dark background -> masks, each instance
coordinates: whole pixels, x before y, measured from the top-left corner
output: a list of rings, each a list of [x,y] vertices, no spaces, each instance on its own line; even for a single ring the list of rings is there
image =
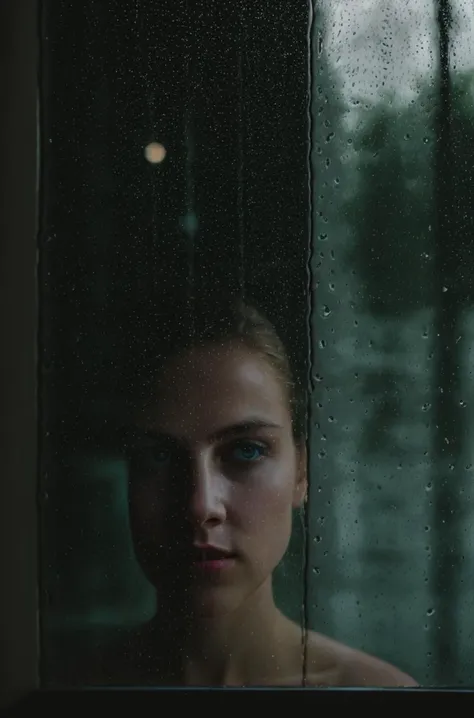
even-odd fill
[[[40,271],[40,472],[42,519],[42,678],[48,683],[81,681],[74,667],[66,668],[79,639],[87,652],[108,629],[143,617],[116,606],[133,600],[136,578],[132,568],[124,515],[123,472],[112,470],[105,478],[94,466],[115,460],[112,432],[116,370],[126,349],[125,319],[151,301],[168,309],[180,294],[212,297],[215,302],[232,291],[257,304],[274,321],[300,373],[308,370],[309,209],[309,129],[308,4],[280,2],[197,2],[77,3],[45,0],[41,16],[41,205],[39,241]],[[298,524],[295,554],[297,583],[286,580],[286,590],[298,619],[302,601],[302,526]],[[144,148],[152,141],[162,143],[168,153],[162,164],[152,165],[144,157]]]
[[[0,482],[0,568],[2,579],[0,595],[0,708],[37,685],[37,594],[36,419],[35,392],[36,328],[36,251],[35,242],[36,220],[36,61],[37,49],[36,4],[30,0],[7,0],[0,4],[0,197],[0,448],[2,463]]]

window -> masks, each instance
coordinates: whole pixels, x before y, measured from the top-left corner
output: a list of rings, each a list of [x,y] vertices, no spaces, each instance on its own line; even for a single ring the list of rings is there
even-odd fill
[[[141,325],[141,338],[163,326],[184,298],[190,308],[203,304],[214,311],[231,293],[259,306],[279,330],[297,378],[307,391],[308,498],[302,509],[295,505],[290,547],[274,578],[277,603],[309,641],[312,630],[390,663],[425,686],[472,685],[470,584],[473,556],[469,530],[472,468],[471,287],[473,74],[472,39],[474,14],[468,1],[328,0],[315,4],[228,2],[188,5],[183,2],[66,5],[49,0],[42,11],[40,267],[40,452],[42,681],[48,686],[139,682],[142,677],[111,678],[104,656],[115,636],[153,618],[157,597],[133,553],[127,499],[130,468],[118,439],[124,366]],[[337,679],[336,685],[395,685],[376,672]],[[323,669],[309,649],[302,658],[301,673],[326,686]],[[196,682],[227,682],[223,676],[205,679],[197,667]],[[160,443],[159,460],[169,456]]]

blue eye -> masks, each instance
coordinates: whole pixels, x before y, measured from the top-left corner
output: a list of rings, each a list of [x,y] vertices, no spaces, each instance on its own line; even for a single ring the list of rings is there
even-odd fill
[[[238,462],[254,462],[260,459],[265,453],[265,449],[262,445],[251,442],[243,442],[234,446],[231,452],[230,451],[232,459]]]

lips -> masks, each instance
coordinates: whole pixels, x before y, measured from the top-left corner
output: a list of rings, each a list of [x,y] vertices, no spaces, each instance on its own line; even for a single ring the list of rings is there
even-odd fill
[[[224,560],[236,556],[233,552],[222,548],[210,545],[195,545],[193,548],[193,556],[195,560],[200,561]]]
[[[193,562],[198,568],[206,570],[221,570],[229,567],[234,562],[236,555],[235,553],[228,550],[213,546],[207,545],[203,546],[193,546]]]

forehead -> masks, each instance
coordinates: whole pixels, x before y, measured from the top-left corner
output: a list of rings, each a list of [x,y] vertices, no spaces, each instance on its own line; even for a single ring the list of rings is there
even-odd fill
[[[197,438],[232,424],[256,418],[283,425],[291,423],[287,393],[284,383],[270,362],[259,353],[240,345],[228,344],[223,346],[213,345],[191,350],[167,362],[162,373],[155,383],[153,392],[141,417],[150,427],[154,426],[174,434]]]

